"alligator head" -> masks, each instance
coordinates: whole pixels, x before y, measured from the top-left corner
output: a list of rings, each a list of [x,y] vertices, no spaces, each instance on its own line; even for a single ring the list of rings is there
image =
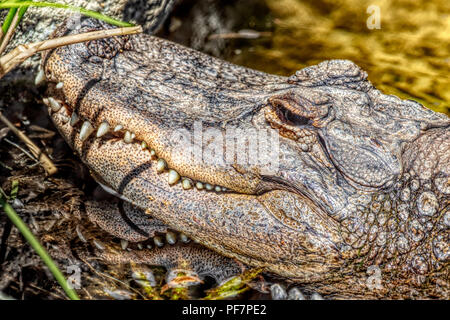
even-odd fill
[[[449,265],[450,121],[446,116],[427,109],[418,103],[383,94],[371,85],[365,72],[350,61],[340,60],[327,61],[301,70],[289,78],[271,75],[234,65],[167,41],[146,34],[131,37],[113,38],[68,46],[47,52],[42,62],[49,84],[47,101],[52,119],[59,131],[101,182],[138,208],[221,254],[299,281],[312,282],[335,277],[356,265],[381,265],[388,269],[423,274]],[[108,27],[104,24],[87,19],[77,28],[60,27],[55,36]]]

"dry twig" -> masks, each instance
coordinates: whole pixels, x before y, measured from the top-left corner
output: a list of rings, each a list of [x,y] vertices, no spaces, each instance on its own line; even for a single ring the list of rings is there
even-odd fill
[[[19,16],[19,11],[17,11],[12,22],[10,27],[4,36],[0,38],[2,40],[1,42],[0,51],[0,55],[3,53],[6,48],[7,45],[13,36],[16,28],[14,27],[18,24]]]
[[[19,130],[5,117],[0,112],[0,121],[1,121],[10,128],[11,131],[19,137],[27,146],[31,152],[39,161],[48,174],[51,175],[57,172],[57,168],[53,163],[48,157],[48,156],[41,151],[38,146],[31,141],[24,133]]]
[[[135,27],[128,27],[96,31],[56,38],[29,44],[20,45],[10,52],[1,57],[0,58],[0,79],[11,70],[28,58],[34,54],[40,51],[51,49],[62,46],[109,37],[124,35],[142,33],[142,26],[137,26]]]

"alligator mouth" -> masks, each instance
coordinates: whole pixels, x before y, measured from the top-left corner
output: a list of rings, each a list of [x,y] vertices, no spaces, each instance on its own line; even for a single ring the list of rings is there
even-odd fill
[[[57,83],[48,83],[49,91],[54,93],[50,96],[43,99],[44,104],[49,108],[49,113],[55,121],[55,116],[62,124],[69,124],[78,135],[78,139],[83,142],[93,137],[100,141],[107,142],[121,141],[127,144],[134,144],[139,146],[144,157],[152,161],[152,165],[160,176],[166,176],[166,180],[169,185],[173,186],[180,183],[183,190],[195,189],[204,192],[228,193],[233,191],[225,186],[218,185],[208,181],[202,181],[186,176],[182,176],[173,168],[169,167],[168,163],[164,158],[160,157],[147,140],[136,138],[136,134],[124,125],[120,124],[111,126],[107,120],[103,120],[96,128],[89,120],[83,120],[65,101],[62,92],[57,92],[63,88],[63,82]],[[99,181],[103,186],[105,181]]]
[[[132,128],[127,128],[126,124],[114,123],[113,119],[109,120],[107,116],[94,122],[90,119],[79,116],[72,106],[66,102],[64,94],[64,83],[49,81],[47,85],[48,97],[42,100],[48,106],[50,114],[68,143],[74,147],[76,138],[83,145],[87,142],[95,141],[100,146],[108,142],[113,144],[118,142],[135,146],[139,153],[139,157],[148,160],[147,166],[153,167],[158,176],[158,183],[165,181],[170,187],[181,186],[181,190],[187,191],[192,189],[204,194],[218,194],[222,197],[233,194],[257,198],[262,195],[276,190],[295,194],[298,199],[308,205],[312,211],[323,219],[327,219],[327,208],[320,203],[309,190],[275,175],[260,175],[256,178],[251,175],[247,176],[239,171],[237,175],[238,181],[227,175],[220,179],[215,179],[214,173],[207,172],[204,176],[211,178],[210,180],[201,180],[187,174],[180,174],[178,168],[183,169],[185,163],[176,162],[173,158],[169,162],[154,148],[146,135],[135,134]],[[302,138],[297,142],[304,153],[309,151],[316,135],[303,125],[295,128],[302,131]],[[121,184],[119,188],[115,188],[101,178],[101,174],[93,169],[94,177],[102,186],[114,191],[123,199],[133,203],[131,199],[123,197],[123,190],[125,186]],[[84,161],[89,167],[89,163],[82,154],[87,150],[83,146],[79,153]],[[214,180],[224,181],[226,185],[215,183]],[[214,166],[204,166],[209,170],[214,170]],[[218,169],[217,175],[224,174]],[[102,161],[108,162],[106,156]],[[140,123],[142,128],[146,123]],[[201,167],[199,176],[203,173]],[[131,127],[136,128],[136,123]],[[299,119],[302,123],[305,119]]]
[[[212,165],[207,173],[198,172],[211,179],[201,180],[189,174],[180,174],[182,166],[190,164],[176,162],[174,158],[169,160],[161,151],[163,144],[152,144],[154,135],[160,135],[157,124],[143,114],[133,113],[133,109],[122,101],[108,108],[102,106],[96,107],[101,100],[95,101],[96,95],[107,94],[107,90],[92,90],[89,94],[89,101],[77,107],[73,97],[79,95],[77,80],[73,78],[58,82],[47,76],[49,80],[47,87],[47,97],[43,100],[55,125],[64,138],[96,176],[101,178],[100,182],[119,194],[122,199],[132,204],[150,216],[160,220],[172,230],[179,232],[209,248],[231,258],[236,258],[246,264],[266,267],[286,276],[298,277],[297,266],[309,266],[302,269],[301,278],[310,281],[318,278],[317,273],[323,274],[338,261],[339,251],[337,245],[341,240],[337,230],[337,224],[307,191],[288,186],[289,181],[294,181],[298,176],[280,176],[280,179],[264,179],[264,175],[257,176],[252,182],[257,182],[256,188],[248,188],[242,192],[246,185],[251,185],[242,171],[235,175],[240,181],[224,174],[220,180],[232,185],[217,183],[214,174],[223,174]],[[67,95],[66,89],[78,94]],[[259,112],[262,121],[265,113]],[[123,119],[129,119],[128,126]],[[301,172],[302,177],[307,173]],[[240,189],[241,182],[244,187]]]
[[[279,256],[292,256],[292,264],[302,264],[308,259],[307,254],[317,256],[317,250],[327,250],[331,246],[334,253],[336,239],[331,239],[324,231],[310,229],[318,220],[327,219],[326,215],[308,198],[300,194],[283,190],[273,190],[257,195],[243,194],[227,189],[206,188],[206,183],[201,182],[204,188],[196,186],[197,182],[187,177],[182,177],[169,181],[171,169],[159,167],[157,155],[152,153],[151,148],[136,139],[125,141],[125,128],[102,135],[103,129],[90,127],[81,121],[77,121],[69,107],[54,98],[47,98],[44,102],[48,104],[49,113],[57,127],[68,143],[81,155],[84,161],[92,171],[105,177],[105,173],[111,180],[105,183],[121,195],[123,199],[145,209],[146,213],[161,220],[172,229],[185,234],[190,238],[199,242],[228,256],[237,257],[245,263],[252,264],[257,260],[261,265],[282,264],[286,261]],[[305,224],[287,213],[295,205]],[[267,253],[265,257],[258,255],[261,250]],[[189,179],[190,183],[182,182]],[[324,264],[318,260],[318,265]],[[280,227],[284,230],[281,234]]]
[[[124,125],[120,124],[113,127],[104,119],[96,128],[89,120],[82,120],[73,109],[65,102],[61,91],[63,83],[48,83],[49,92],[54,93],[42,101],[49,107],[49,113],[55,122],[67,126],[61,130],[61,125],[57,126],[70,145],[74,146],[74,139],[78,139],[82,144],[90,140],[100,145],[107,143],[113,144],[119,142],[137,147],[141,157],[150,161],[146,164],[154,168],[159,178],[157,184],[164,180],[171,187],[179,186],[185,191],[193,189],[201,193],[209,193],[218,194],[222,197],[233,194],[257,198],[266,193],[276,190],[295,194],[298,199],[309,206],[313,212],[323,219],[327,219],[327,209],[319,202],[315,201],[310,191],[301,188],[280,177],[261,175],[259,187],[251,192],[243,192],[238,189],[231,188],[216,184],[211,181],[203,181],[187,176],[180,175],[176,169],[169,166],[167,161],[158,155],[154,148],[145,140],[137,138],[135,134]],[[127,198],[123,195],[124,184],[117,189],[105,182],[99,173],[93,170],[92,174],[95,180],[108,192],[129,202],[134,202]],[[69,124],[70,129],[68,134],[67,128]]]

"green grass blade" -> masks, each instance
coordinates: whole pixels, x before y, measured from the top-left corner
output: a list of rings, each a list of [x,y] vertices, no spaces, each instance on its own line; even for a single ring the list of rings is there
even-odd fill
[[[0,37],[0,45],[1,47],[3,40],[4,42],[4,36],[8,31],[8,30],[12,28],[14,30],[17,26],[21,20],[23,16],[27,10],[28,7],[20,7],[18,14],[17,11],[17,8],[11,8],[6,16],[1,28]],[[17,16],[17,20],[14,26],[11,25],[14,20],[14,19],[17,12]],[[24,0],[22,0],[17,0],[14,2],[20,2]]]
[[[2,25],[2,33],[4,34],[7,32],[10,27],[16,13],[17,12],[17,8],[11,8],[6,16]],[[20,21],[27,9],[27,7],[24,7],[19,9],[19,17],[18,22]],[[17,1],[12,1],[15,2],[20,2],[25,0],[15,0]]]
[[[17,11],[17,8],[11,8],[8,13],[4,20],[3,24],[2,25],[2,33],[5,34],[9,28],[14,17]]]
[[[48,2],[43,2],[23,1],[19,2],[9,1],[0,2],[0,9],[7,9],[29,7],[49,7],[70,10],[94,18],[101,20],[113,25],[120,27],[129,27],[134,25],[129,23],[114,19],[99,13],[95,11],[89,10],[79,7],[64,4]]]
[[[20,22],[22,18],[26,11],[27,11],[28,7],[21,7],[19,10],[18,19],[18,23]]]
[[[17,198],[19,188],[19,184],[18,180],[13,180],[12,183],[10,195],[10,200],[13,200]]]
[[[73,300],[79,300],[77,293],[69,286],[66,280],[61,272],[46,251],[32,233],[25,223],[21,219],[17,214],[13,208],[7,203],[4,197],[0,194],[0,205],[3,209],[9,218],[19,230],[27,241],[28,241],[35,251],[36,251],[47,266],[63,289],[69,298]]]

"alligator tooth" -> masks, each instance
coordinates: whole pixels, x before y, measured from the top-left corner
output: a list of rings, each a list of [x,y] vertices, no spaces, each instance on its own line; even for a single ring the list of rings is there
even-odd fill
[[[144,141],[142,141],[141,143],[141,147],[144,151],[147,147],[147,143]]]
[[[290,291],[289,289],[288,296],[288,300],[306,300],[305,296],[303,294],[299,289],[294,287]]]
[[[61,107],[61,104],[53,98],[51,97],[48,98],[48,99],[51,109],[55,112],[59,111]]]
[[[164,244],[160,236],[155,236],[153,239],[156,246],[161,247],[164,245]]]
[[[137,245],[139,250],[142,250],[143,248],[143,244],[139,243]]]
[[[46,80],[44,71],[39,65],[39,69],[35,79],[35,85],[37,86],[42,83],[42,82]]]
[[[198,190],[202,190],[204,187],[203,183],[199,182],[197,182],[195,186]]]
[[[131,143],[135,137],[135,134],[128,131],[126,131],[124,137],[124,142],[128,144],[129,143]]]
[[[152,249],[152,246],[149,244],[148,243],[146,247],[149,249]]]
[[[121,239],[121,247],[123,250],[127,250],[126,249],[128,246],[128,241],[123,239]]]
[[[311,297],[310,300],[324,300],[324,299],[319,293],[315,292],[314,292]]]
[[[286,300],[287,298],[287,293],[285,288],[279,284],[277,282],[270,287],[270,291],[272,299],[275,300]]]
[[[170,245],[174,245],[176,242],[176,235],[172,232],[170,231],[166,233],[166,240]]]
[[[213,190],[213,186],[210,184],[206,183],[205,186],[205,188],[209,191]]]
[[[74,112],[72,112],[71,120],[70,121],[70,125],[73,126],[79,121],[79,119],[78,115]]]
[[[93,126],[91,125],[89,121],[85,121],[82,126],[80,130],[80,133],[79,137],[81,141],[85,141],[94,130]]]
[[[150,156],[153,158],[151,159],[156,159],[156,154],[155,150],[151,149],[150,152]]]
[[[156,168],[157,172],[160,173],[164,172],[165,168],[166,170],[167,165],[164,159],[160,159],[157,161]]]
[[[58,82],[56,86],[54,87],[57,89],[62,89],[63,87],[63,82]]]
[[[96,247],[100,250],[104,250],[105,248],[105,246],[99,241],[95,239],[94,238],[93,242]]]
[[[179,181],[180,177],[180,175],[175,170],[171,169],[169,170],[168,179],[168,183],[171,185],[175,184]]]
[[[180,239],[183,243],[187,243],[191,241],[190,240],[185,234],[181,233],[179,235]]]
[[[186,190],[190,189],[192,188],[192,184],[191,180],[187,179],[183,179],[182,182],[182,188]]]
[[[137,282],[141,281],[141,283],[139,283],[145,287],[153,286],[151,287],[153,287],[157,285],[156,280],[154,274],[152,270],[145,267],[133,267],[134,271],[132,273],[132,278]]]
[[[116,132],[117,132],[123,129],[123,127],[120,123],[119,125],[116,125],[113,131]]]
[[[104,135],[109,132],[110,127],[108,123],[106,122],[102,122],[99,127],[97,131],[96,136],[98,138]]]
[[[215,186],[215,188],[214,188],[216,192],[221,192],[222,190],[223,189],[219,186]]]

